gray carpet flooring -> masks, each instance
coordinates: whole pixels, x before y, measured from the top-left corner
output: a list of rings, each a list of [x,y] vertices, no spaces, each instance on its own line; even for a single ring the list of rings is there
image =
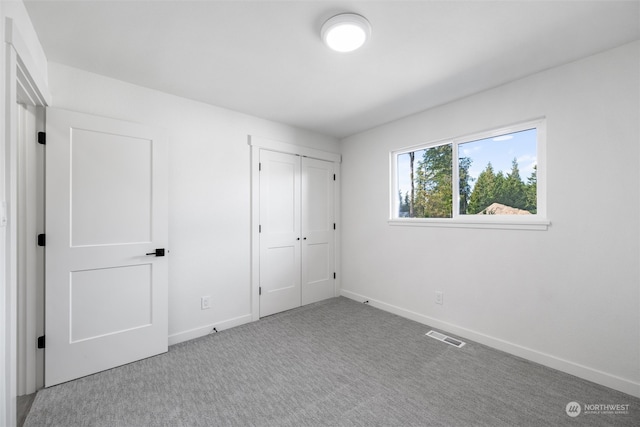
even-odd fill
[[[22,427],[26,419],[26,417],[36,396],[35,392],[29,395],[19,396],[17,399],[17,427]]]
[[[171,347],[168,353],[39,391],[24,426],[438,426],[640,426],[640,400],[630,396],[472,342],[459,349],[426,336],[429,327],[342,297],[306,306]],[[586,404],[612,404],[629,405],[627,414],[586,413]],[[582,405],[583,412],[574,418],[568,416],[565,409],[572,400]]]

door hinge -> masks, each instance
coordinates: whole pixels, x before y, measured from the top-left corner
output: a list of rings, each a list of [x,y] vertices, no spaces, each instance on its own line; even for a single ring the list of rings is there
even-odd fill
[[[333,229],[336,230],[336,223],[333,223]]]
[[[263,288],[259,287],[259,295],[263,294],[262,293],[262,289]]]
[[[41,247],[44,247],[46,243],[46,239],[45,234],[38,234],[37,239],[37,245]]]
[[[333,273],[333,277],[335,280],[337,276],[335,272]]]
[[[261,161],[259,164],[259,171],[261,171]]]
[[[37,142],[42,145],[45,145],[46,143],[46,133],[44,132],[38,132],[37,137]]]
[[[333,174],[333,180],[336,181],[336,174]]]
[[[261,233],[261,225],[259,225],[259,233]]]
[[[45,337],[44,335],[37,338],[37,348],[40,349],[44,349],[45,347]]]

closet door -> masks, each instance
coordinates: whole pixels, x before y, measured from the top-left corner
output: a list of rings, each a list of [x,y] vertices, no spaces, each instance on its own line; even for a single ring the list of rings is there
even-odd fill
[[[308,158],[302,158],[302,165],[302,297],[301,301],[303,305],[315,302],[335,296],[334,281],[335,266],[334,247],[334,226],[335,222],[334,207],[334,166],[332,162]]]
[[[300,306],[301,300],[301,202],[300,156],[260,150],[260,231],[259,236],[260,244],[260,318],[265,316]]]

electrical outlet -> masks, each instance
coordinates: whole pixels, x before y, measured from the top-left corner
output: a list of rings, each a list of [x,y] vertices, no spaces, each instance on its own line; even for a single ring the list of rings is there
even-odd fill
[[[201,298],[201,309],[203,310],[211,308],[211,297],[209,296],[204,296],[202,297]]]
[[[444,296],[442,291],[436,291],[435,294],[435,302],[436,304],[443,305],[443,296]]]

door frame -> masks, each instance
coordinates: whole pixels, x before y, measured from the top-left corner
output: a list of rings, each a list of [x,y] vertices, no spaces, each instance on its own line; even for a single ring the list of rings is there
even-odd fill
[[[0,278],[0,312],[4,318],[4,327],[0,329],[0,376],[3,380],[0,385],[0,423],[6,425],[16,425],[17,373],[17,331],[18,253],[18,232],[16,223],[18,192],[17,179],[22,170],[19,170],[17,137],[18,100],[39,107],[47,106],[52,102],[46,81],[46,71],[39,67],[34,59],[34,53],[27,42],[22,36],[13,19],[6,17],[4,24],[4,48],[2,52],[5,61],[3,89],[5,102],[3,117],[4,133],[0,134],[0,161],[5,167],[5,173],[0,179],[0,184],[3,188],[0,197],[6,204],[6,212],[1,212],[2,216],[6,215],[6,225],[0,225],[0,267],[4,273]]]
[[[340,203],[341,155],[339,154],[320,150],[253,135],[248,135],[248,143],[251,149],[251,237],[250,245],[251,249],[251,286],[250,291],[252,320],[256,321],[260,319],[259,310],[260,299],[259,292],[260,247],[259,242],[259,222],[260,214],[259,194],[260,183],[259,174],[260,150],[267,150],[333,162],[336,179],[334,195],[334,213],[336,221],[335,248],[334,253],[336,274],[335,287],[335,296],[341,287],[340,244],[341,238]]]
[[[39,336],[44,335],[44,248],[38,246],[34,236],[44,232],[44,146],[37,143],[37,131],[44,129],[44,108],[36,107],[27,99],[19,94],[18,99],[19,122],[18,137],[18,212],[17,260],[18,264],[17,279],[17,317],[17,396],[32,394],[44,386],[44,351],[39,351],[34,344]]]

